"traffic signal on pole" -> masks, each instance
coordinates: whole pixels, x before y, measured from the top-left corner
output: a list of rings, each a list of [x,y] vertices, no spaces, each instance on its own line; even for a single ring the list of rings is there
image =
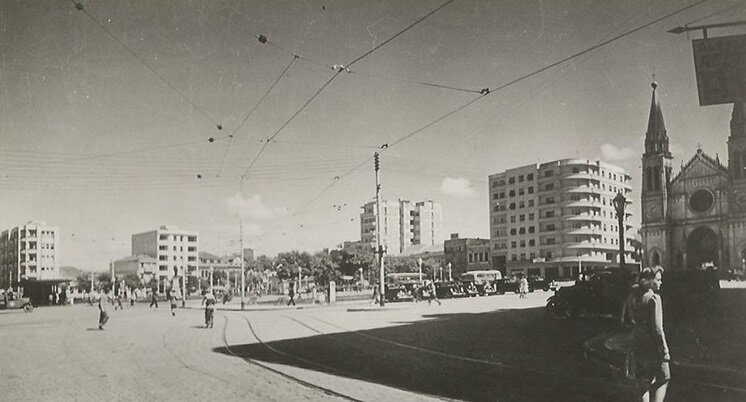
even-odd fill
[[[375,170],[378,171],[380,166],[379,155],[378,153],[374,153],[374,160]]]

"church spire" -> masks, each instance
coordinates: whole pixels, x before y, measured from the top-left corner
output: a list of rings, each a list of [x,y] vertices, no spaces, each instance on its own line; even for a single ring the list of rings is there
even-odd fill
[[[746,137],[746,104],[742,102],[734,103],[730,125],[731,133],[731,137]]]
[[[670,157],[669,142],[661,109],[659,100],[657,94],[657,82],[653,81],[651,85],[653,90],[648,125],[645,141],[645,155],[663,154]]]

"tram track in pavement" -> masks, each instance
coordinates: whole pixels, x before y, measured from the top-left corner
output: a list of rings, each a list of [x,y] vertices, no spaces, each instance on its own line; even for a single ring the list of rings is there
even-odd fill
[[[230,354],[243,360],[248,363],[273,373],[293,382],[313,390],[321,392],[329,396],[334,396],[345,400],[357,402],[364,402],[364,401],[343,393],[334,390],[330,388],[318,385],[305,380],[272,367],[255,359],[245,356],[240,355],[232,350],[226,336],[229,319],[227,315],[223,315],[225,320],[222,331],[222,340],[225,348]],[[269,350],[278,355],[295,359],[299,361],[329,370],[334,370],[333,368],[324,366],[302,358],[279,350],[264,342],[256,333],[248,317],[242,315],[252,335],[257,341],[260,344]]]

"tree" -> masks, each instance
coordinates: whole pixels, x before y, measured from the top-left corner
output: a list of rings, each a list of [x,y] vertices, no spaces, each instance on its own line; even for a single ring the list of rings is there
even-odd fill
[[[107,292],[111,289],[112,282],[112,278],[109,272],[102,272],[97,275],[97,288]]]
[[[81,291],[86,292],[90,292],[91,290],[91,277],[90,273],[83,273],[79,275],[78,275],[75,280],[77,284],[77,288]]]
[[[126,275],[125,275],[123,279],[127,288],[132,288],[130,289],[139,288],[143,285],[141,279],[137,273],[130,273]]]

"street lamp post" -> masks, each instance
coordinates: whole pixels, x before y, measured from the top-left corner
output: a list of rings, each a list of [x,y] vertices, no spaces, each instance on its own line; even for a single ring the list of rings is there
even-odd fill
[[[620,191],[613,200],[613,204],[616,211],[618,223],[619,235],[619,251],[620,255],[619,260],[620,268],[626,269],[625,258],[625,253],[624,248],[625,244],[624,237],[624,214],[626,203],[626,199]]]
[[[452,264],[449,262],[447,265],[448,269],[448,273],[449,281],[452,281]]]
[[[439,267],[439,277],[440,281],[443,281],[443,267],[441,267],[443,266]]]
[[[241,261],[240,265],[241,271],[241,310],[244,310],[245,304],[244,296],[245,288],[245,282],[244,259],[243,235],[242,222],[240,219],[240,245],[241,251],[240,255]]]

